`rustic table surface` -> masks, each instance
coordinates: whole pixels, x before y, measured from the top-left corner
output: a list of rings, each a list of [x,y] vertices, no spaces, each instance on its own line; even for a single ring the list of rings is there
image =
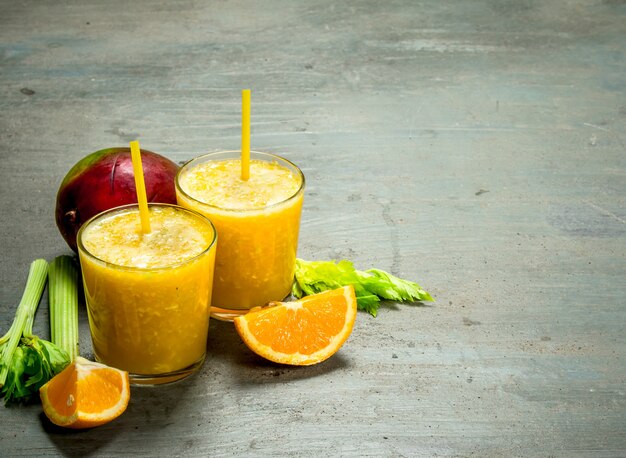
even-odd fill
[[[284,367],[260,360],[243,345],[231,324],[211,321],[207,360],[199,373],[181,383],[157,388],[133,388],[129,409],[114,422],[92,430],[70,433],[50,426],[37,405],[0,408],[0,456],[172,456],[626,456],[626,4],[621,0],[336,1],[90,1],[50,2],[1,0],[0,9],[0,244],[0,323],[3,333],[11,323],[32,260],[71,253],[56,229],[53,213],[58,185],[71,166],[89,152],[139,139],[143,147],[182,162],[203,152],[239,148],[240,89],[252,88],[252,148],[279,153],[301,166],[308,180],[298,256],[307,259],[350,259],[360,268],[377,267],[418,282],[436,297],[436,304],[384,304],[376,318],[360,312],[350,339],[332,359],[307,368]],[[35,323],[35,333],[48,337],[48,301],[44,294]],[[81,353],[92,357],[86,314],[80,307]]]

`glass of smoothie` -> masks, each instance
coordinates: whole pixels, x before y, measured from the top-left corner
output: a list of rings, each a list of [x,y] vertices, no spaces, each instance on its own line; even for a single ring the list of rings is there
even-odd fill
[[[180,380],[198,370],[205,359],[216,247],[217,232],[209,220],[196,212],[170,204],[149,204],[151,233],[142,233],[138,206],[134,204],[115,208],[96,215],[82,226],[77,237],[77,242],[92,341],[96,359],[108,365],[128,371],[133,384],[155,385]]]
[[[261,306],[271,301],[280,301],[289,295],[293,281],[305,182],[304,176],[298,166],[274,154],[250,151],[249,180],[241,180],[241,160],[239,151],[223,151],[200,156],[183,165],[176,176],[176,192],[178,204],[197,211],[208,217],[213,223],[219,235],[214,276],[211,316],[218,319],[230,320],[256,306]]]

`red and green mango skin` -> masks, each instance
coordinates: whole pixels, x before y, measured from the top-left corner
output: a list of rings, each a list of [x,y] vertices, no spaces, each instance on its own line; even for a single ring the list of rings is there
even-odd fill
[[[115,147],[97,151],[85,157],[73,166],[62,181],[57,195],[56,210],[56,223],[62,235],[72,250],[76,251],[76,236],[82,224],[95,215],[111,208],[137,202],[131,154],[129,147]],[[179,168],[175,163],[161,155],[145,150],[141,150],[141,155],[148,202],[155,202],[176,204],[175,176]]]

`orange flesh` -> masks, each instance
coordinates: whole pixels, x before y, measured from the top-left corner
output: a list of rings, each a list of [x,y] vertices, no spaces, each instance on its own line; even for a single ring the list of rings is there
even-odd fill
[[[114,372],[106,370],[93,370],[90,374],[83,378],[78,385],[78,395],[77,397],[80,401],[80,412],[87,414],[96,414],[115,405],[119,400],[122,389],[122,381],[118,374]],[[97,396],[93,395],[97,392]]]
[[[54,383],[50,383],[47,393],[50,404],[52,404],[59,415],[68,417],[74,414],[76,411],[77,406],[75,401],[76,397],[76,389],[77,373],[71,365],[70,365],[55,377]],[[69,397],[73,395],[73,400]]]
[[[311,306],[304,302],[299,308],[295,309],[289,307],[276,311],[270,317],[258,319],[248,324],[250,331],[261,343],[269,346],[276,351],[284,353],[292,353],[297,352],[308,355],[328,345],[334,336],[340,332],[344,324],[347,305],[338,297],[328,299],[328,304],[319,304],[319,307]]]
[[[123,371],[77,357],[75,361],[40,388],[40,395],[44,412],[52,422],[58,425],[71,428],[80,428],[93,427],[109,422],[124,412],[128,404],[130,394],[128,382],[128,373]]]
[[[235,318],[236,329],[248,347],[256,353],[272,361],[289,364],[300,365],[314,364],[328,358],[340,348],[351,332],[356,315],[356,300],[353,288],[349,286],[307,297],[299,301],[270,304],[270,307],[254,310],[245,315]]]

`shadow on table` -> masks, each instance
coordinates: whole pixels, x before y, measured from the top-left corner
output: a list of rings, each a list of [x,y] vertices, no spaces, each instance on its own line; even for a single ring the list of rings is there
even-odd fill
[[[241,385],[268,383],[281,383],[287,381],[309,378],[327,374],[333,371],[347,369],[352,365],[350,359],[340,353],[334,355],[326,361],[310,366],[293,366],[275,363],[258,356],[245,345],[237,333],[232,323],[215,320],[211,320],[209,334],[206,365],[211,366],[219,365],[232,367],[234,378],[238,379]]]
[[[114,439],[114,433],[105,433],[106,427],[102,427],[87,429],[69,429],[60,427],[52,423],[42,411],[40,417],[41,424],[43,429],[47,434],[48,439],[54,444],[60,455],[65,456],[92,456],[98,454],[99,450]]]

